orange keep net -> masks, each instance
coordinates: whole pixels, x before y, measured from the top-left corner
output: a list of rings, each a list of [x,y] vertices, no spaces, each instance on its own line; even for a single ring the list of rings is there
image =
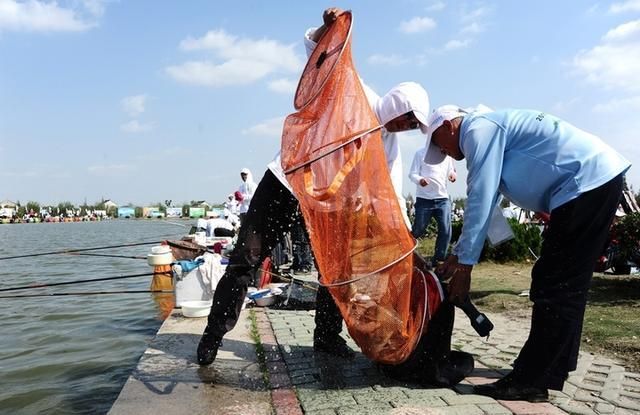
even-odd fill
[[[322,37],[309,60],[299,83],[294,105],[298,112],[289,115],[285,121],[282,140],[282,166],[300,204],[309,233],[313,250],[321,276],[321,284],[327,286],[343,316],[351,336],[369,358],[382,363],[397,364],[406,360],[417,344],[429,318],[440,303],[438,282],[415,267],[413,253],[415,242],[405,224],[389,174],[378,121],[369,104],[352,61],[350,43],[351,13],[345,11]]]

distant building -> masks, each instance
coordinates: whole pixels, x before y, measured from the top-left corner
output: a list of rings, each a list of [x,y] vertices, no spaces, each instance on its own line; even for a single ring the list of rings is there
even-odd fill
[[[165,216],[163,212],[162,213],[158,207],[144,207],[142,212],[142,216],[148,218],[161,218]]]
[[[203,207],[190,207],[189,210],[189,217],[192,218],[204,218],[205,216],[205,208]]]
[[[5,208],[14,209],[14,211],[17,207],[17,204],[11,201],[7,200],[2,200],[4,201],[0,201],[0,208]]]
[[[118,218],[135,218],[135,208],[133,207],[119,207],[118,206],[117,211]]]
[[[108,198],[105,202],[104,200],[104,206],[105,210],[109,210],[111,208],[117,209],[118,207],[118,205],[116,203],[109,199]]]
[[[178,218],[182,216],[182,209],[178,207],[168,207],[166,211],[166,215],[167,217],[171,217]]]

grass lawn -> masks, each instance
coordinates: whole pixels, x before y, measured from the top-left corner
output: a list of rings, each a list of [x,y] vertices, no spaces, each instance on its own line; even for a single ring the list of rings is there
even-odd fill
[[[589,301],[587,306],[583,330],[581,350],[599,353],[619,361],[632,370],[640,372],[640,274],[622,276],[599,273],[594,273]],[[529,290],[532,263],[518,263],[500,264],[484,262],[475,266],[472,275],[471,296],[475,303],[481,310],[530,317],[531,303],[527,296],[519,295],[525,290]],[[433,253],[433,240],[425,239],[419,244],[419,252],[429,255]]]

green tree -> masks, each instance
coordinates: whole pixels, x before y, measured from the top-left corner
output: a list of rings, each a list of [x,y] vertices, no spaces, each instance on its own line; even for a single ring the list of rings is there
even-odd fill
[[[37,214],[40,212],[40,204],[37,202],[33,201],[29,201],[28,203],[27,201],[26,210],[27,212],[31,212],[32,211]]]

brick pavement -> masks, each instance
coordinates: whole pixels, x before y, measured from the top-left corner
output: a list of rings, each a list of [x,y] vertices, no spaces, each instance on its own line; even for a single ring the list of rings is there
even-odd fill
[[[256,309],[261,340],[263,344],[272,393],[273,407],[278,415],[299,414],[322,415],[378,414],[409,415],[449,415],[514,414],[518,415],[597,414],[622,415],[640,413],[640,375],[628,372],[610,359],[581,352],[578,369],[572,373],[562,392],[550,392],[550,403],[538,403],[497,401],[490,398],[472,394],[472,385],[492,381],[510,370],[510,365],[524,342],[528,332],[528,320],[495,315],[490,316],[496,327],[488,340],[478,338],[462,313],[457,314],[453,343],[455,348],[472,353],[476,359],[476,368],[470,377],[453,389],[428,389],[421,386],[394,381],[379,373],[375,365],[359,352],[353,360],[340,359],[321,353],[314,353],[312,347],[314,311],[300,311]],[[343,334],[353,348],[358,350],[344,329]]]

